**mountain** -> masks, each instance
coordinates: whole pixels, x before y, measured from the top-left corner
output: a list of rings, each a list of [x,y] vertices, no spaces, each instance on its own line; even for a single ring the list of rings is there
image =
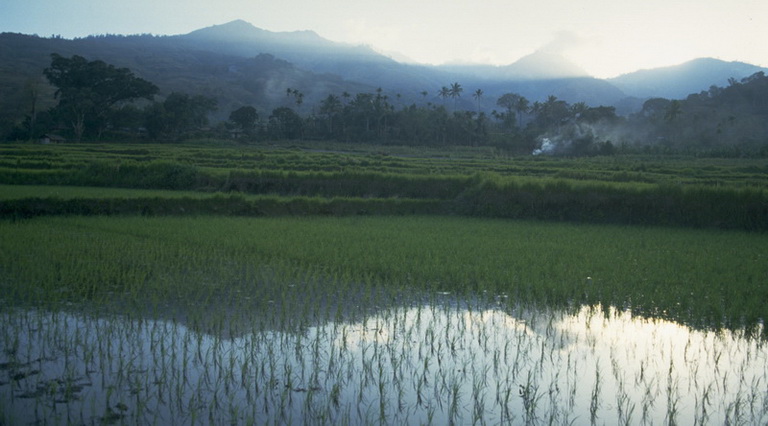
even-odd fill
[[[365,46],[334,42],[321,37],[313,31],[273,32],[261,29],[241,20],[237,20],[225,24],[204,28],[185,35],[175,36],[177,42],[200,49],[208,50],[240,56],[252,56],[259,53],[269,53],[312,72],[334,74],[346,79],[378,87],[418,90],[435,85],[438,79],[434,71],[424,66],[402,64]]]
[[[332,42],[311,31],[275,32],[260,29],[242,20],[238,20],[176,36],[120,35],[96,36],[72,40],[6,33],[0,34],[0,84],[0,101],[0,116],[28,110],[29,97],[24,88],[33,82],[46,95],[44,108],[53,103],[52,89],[42,75],[42,70],[50,64],[50,54],[55,52],[65,56],[80,55],[90,60],[99,59],[119,67],[127,67],[136,75],[160,86],[162,96],[177,91],[216,97],[219,102],[218,118],[225,118],[231,109],[244,105],[255,105],[263,115],[276,106],[292,104],[285,97],[286,88],[299,89],[304,95],[304,104],[309,108],[329,94],[372,92],[380,87],[400,105],[423,102],[440,102],[437,93],[440,88],[459,81],[468,93],[480,88],[485,92],[480,107],[488,111],[496,108],[495,99],[505,93],[519,92],[533,101],[546,99],[551,94],[569,102],[587,100],[591,105],[609,104],[624,96],[607,82],[594,79],[562,79],[563,73],[555,70],[566,69],[559,58],[546,58],[535,54],[507,67],[487,67],[476,72],[421,65],[400,63],[367,47]],[[456,104],[460,107],[475,110],[476,103],[467,95]],[[536,74],[549,79],[533,79]],[[421,96],[425,90],[429,97]]]
[[[543,101],[551,94],[570,103],[585,101],[590,106],[613,105],[623,115],[637,110],[645,98],[656,96],[679,98],[708,89],[712,85],[726,85],[730,77],[739,79],[765,69],[746,64],[700,59],[675,67],[640,71],[608,80],[593,78],[562,56],[548,50],[539,50],[506,66],[459,64],[431,66],[399,62],[366,46],[332,42],[311,31],[273,32],[258,28],[240,19],[175,36],[119,35],[95,36],[73,40],[6,33],[0,34],[0,128],[17,123],[34,107],[41,110],[55,104],[54,91],[42,75],[43,69],[50,65],[50,54],[55,52],[63,56],[81,55],[90,60],[99,59],[119,67],[127,67],[137,76],[151,81],[159,87],[161,98],[174,91],[216,97],[219,107],[214,120],[225,119],[232,110],[244,105],[252,105],[264,116],[277,106],[291,106],[306,114],[329,94],[372,92],[381,87],[397,107],[418,103],[442,103],[437,94],[440,88],[458,82],[464,89],[464,96],[446,105],[474,111],[477,107],[488,112],[497,108],[496,99],[506,93],[520,93],[532,102]],[[303,106],[297,105],[285,95],[288,87],[304,93]],[[476,102],[471,95],[479,88],[484,93]]]
[[[539,50],[517,60],[512,64],[501,66],[478,64],[467,64],[455,63],[438,66],[439,69],[461,74],[471,75],[475,77],[491,80],[510,81],[548,80],[589,77],[588,73],[562,55],[547,51]]]
[[[713,85],[721,87],[727,86],[730,78],[739,80],[760,71],[768,72],[768,68],[764,68],[741,62],[728,62],[711,58],[699,58],[674,66],[636,71],[607,80],[628,95],[642,98],[659,97],[670,99],[682,99],[693,93],[698,93],[708,89]]]
[[[345,80],[337,75],[316,73],[300,68],[289,62],[269,54],[263,54],[256,51],[247,56],[234,55],[215,50],[205,50],[173,37],[135,36],[103,36],[72,40],[43,38],[19,34],[2,33],[0,37],[0,120],[26,113],[30,107],[29,87],[34,87],[39,96],[38,108],[46,108],[53,105],[53,89],[47,82],[42,73],[50,64],[50,54],[55,52],[63,56],[81,55],[90,60],[99,59],[116,66],[129,68],[136,76],[151,81],[160,88],[160,97],[166,96],[175,91],[217,98],[218,106],[214,119],[226,119],[231,111],[243,105],[256,106],[260,114],[268,114],[274,107],[286,105],[296,107],[286,96],[286,88],[299,89],[304,95],[304,103],[313,105],[332,93],[374,91],[375,87]]]
[[[606,81],[590,77],[587,72],[560,54],[543,50],[539,50],[508,65],[500,66],[477,64],[445,64],[436,68],[455,74],[462,81],[466,81],[465,87],[482,87],[486,94],[498,97],[505,93],[518,93],[532,101],[542,101],[551,95],[570,103],[583,102],[595,106],[616,104],[627,97],[621,90]]]
[[[540,50],[523,57],[511,64],[501,68],[503,77],[510,80],[530,80],[553,79],[578,78],[589,77],[587,72],[563,56],[559,54],[542,50]]]
[[[259,53],[279,54],[280,57],[298,65],[312,64],[328,62],[340,63],[362,61],[384,63],[393,61],[364,46],[356,46],[333,42],[321,37],[312,31],[274,32],[261,29],[241,20],[237,20],[225,24],[213,26],[194,31],[185,35],[173,36],[182,42],[190,42],[199,49],[216,51],[239,56],[254,56]]]

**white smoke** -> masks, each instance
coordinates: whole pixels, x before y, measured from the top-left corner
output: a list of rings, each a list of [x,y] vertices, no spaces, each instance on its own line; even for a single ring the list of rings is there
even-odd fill
[[[541,144],[540,148],[535,149],[532,153],[532,155],[537,156],[543,154],[553,154],[557,147],[557,143],[553,142],[548,138],[543,138]]]
[[[558,133],[550,133],[546,136],[539,136],[540,141],[539,146],[530,153],[535,156],[544,155],[582,155],[590,153],[595,153],[599,145],[609,141],[613,143],[624,140],[624,136],[618,126],[606,124],[572,123],[559,129]]]

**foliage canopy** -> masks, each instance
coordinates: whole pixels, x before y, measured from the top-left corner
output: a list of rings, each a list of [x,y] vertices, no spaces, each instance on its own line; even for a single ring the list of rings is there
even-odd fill
[[[86,131],[102,132],[108,124],[109,112],[121,102],[127,102],[142,98],[150,100],[160,89],[152,83],[137,77],[127,68],[117,68],[100,60],[90,61],[78,55],[67,58],[55,53],[52,56],[51,66],[42,72],[52,84],[58,88],[55,95],[60,101],[55,111],[61,120],[71,124],[79,141]]]

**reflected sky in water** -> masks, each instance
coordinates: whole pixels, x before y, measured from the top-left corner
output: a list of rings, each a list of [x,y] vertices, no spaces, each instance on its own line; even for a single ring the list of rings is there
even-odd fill
[[[354,423],[515,424],[666,424],[765,424],[768,420],[768,351],[763,341],[728,331],[699,331],[665,321],[636,318],[627,312],[585,307],[570,313],[555,310],[443,304],[388,308],[358,322],[328,322],[284,330],[264,327],[265,321],[253,319],[250,332],[231,338],[197,332],[178,322],[153,319],[128,319],[122,316],[100,317],[77,313],[9,309],[1,314],[0,423],[12,424],[39,421],[55,424],[105,422],[174,424],[209,423],[300,423],[307,419],[320,424]]]

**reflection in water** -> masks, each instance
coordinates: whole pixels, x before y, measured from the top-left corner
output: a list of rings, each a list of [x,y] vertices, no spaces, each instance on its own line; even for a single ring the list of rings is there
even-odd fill
[[[6,309],[0,316],[0,424],[16,424],[43,420],[53,424],[93,422],[155,424],[234,423],[240,424],[289,423],[384,423],[597,424],[765,424],[768,420],[768,350],[762,341],[731,332],[701,332],[663,321],[640,320],[623,311],[584,308],[574,313],[519,308],[506,312],[498,308],[436,304],[388,309],[360,322],[329,322],[290,331],[264,329],[255,321],[251,332],[232,338],[199,333],[173,321],[116,317],[96,318],[83,314]]]

